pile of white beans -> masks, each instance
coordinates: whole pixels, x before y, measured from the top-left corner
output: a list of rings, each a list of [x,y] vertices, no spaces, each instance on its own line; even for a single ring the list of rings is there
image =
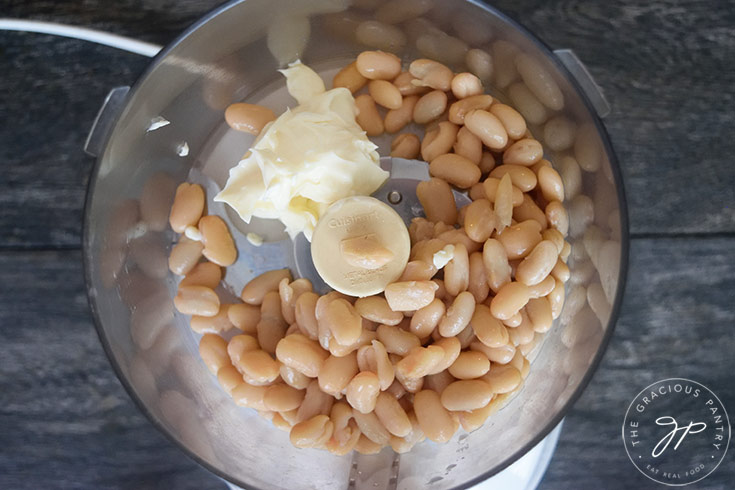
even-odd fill
[[[356,95],[357,121],[369,136],[399,132],[413,122],[425,126],[423,139],[410,132],[395,135],[390,155],[427,160],[432,178],[418,185],[417,194],[427,217],[414,219],[409,228],[413,249],[403,275],[382,294],[358,299],[334,291],[320,297],[306,278],[293,279],[288,269],[269,271],[251,280],[241,291],[242,303],[222,304],[215,291],[222,278],[222,268],[235,263],[237,253],[226,225],[218,216],[203,216],[206,198],[200,185],[182,183],[177,190],[169,220],[173,231],[183,234],[169,257],[169,269],[182,277],[174,303],[179,312],[191,316],[191,328],[202,336],[198,350],[206,365],[238,405],[253,408],[289,434],[294,446],[326,449],[335,454],[374,453],[387,445],[402,454],[424,439],[446,443],[460,427],[467,431],[476,430],[520,388],[531,367],[526,357],[561,312],[570,271],[566,264],[572,248],[565,240],[569,228],[561,176],[544,157],[542,145],[532,136],[521,113],[484,93],[482,81],[471,73],[455,73],[442,63],[427,59],[414,60],[404,72],[400,58],[384,51],[365,51],[335,76],[333,86],[347,88]],[[229,106],[225,119],[235,129],[256,134],[276,115],[263,107],[242,103]],[[457,210],[452,188],[467,190],[473,203]],[[434,255],[443,250],[453,257],[445,264],[435,262]]]

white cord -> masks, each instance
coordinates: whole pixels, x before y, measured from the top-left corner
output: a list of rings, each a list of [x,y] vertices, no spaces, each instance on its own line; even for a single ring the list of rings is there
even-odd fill
[[[80,27],[40,21],[0,18],[0,30],[34,32],[78,39],[92,42],[149,57],[155,56],[162,48],[161,46],[101,31]]]

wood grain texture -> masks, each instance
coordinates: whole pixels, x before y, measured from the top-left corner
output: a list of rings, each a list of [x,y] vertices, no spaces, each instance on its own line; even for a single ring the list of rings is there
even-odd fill
[[[88,310],[79,251],[58,252],[0,253],[0,410],[0,489],[40,488],[223,489],[222,482],[192,461],[155,429],[135,406],[116,378],[101,347]]]
[[[735,232],[735,168],[731,163],[735,140],[729,136],[735,126],[733,87],[735,71],[730,62],[735,32],[735,3],[662,0],[642,5],[635,1],[599,2],[526,0],[522,2],[499,0],[492,4],[527,26],[551,46],[573,48],[589,68],[611,102],[614,111],[605,121],[622,166],[628,194],[632,233],[647,236]],[[114,86],[132,83],[148,61],[143,58],[83,42],[33,34],[0,33],[0,69],[5,74],[0,81],[0,114],[18,130],[0,133],[0,156],[8,172],[0,181],[1,228],[8,231],[0,236],[0,248],[74,247],[79,245],[82,195],[93,161],[80,150],[90,125],[107,91]],[[163,44],[219,2],[156,0],[118,2],[114,7],[102,0],[69,2],[1,0],[3,15],[56,21],[90,26]],[[24,213],[30,209],[39,218],[29,221]]]
[[[79,488],[219,488],[220,482],[190,460],[146,421],[118,383],[100,346],[87,311],[79,252],[75,251],[0,253],[0,346],[0,428],[0,447],[14,449],[0,455],[0,488],[74,487]],[[735,280],[735,239],[697,239],[635,240],[631,252],[631,268],[622,315],[602,366],[566,420],[560,443],[541,486],[543,490],[574,488],[655,488],[627,459],[620,436],[620,425],[628,405],[640,389],[661,378],[680,376],[700,381],[715,391],[727,408],[735,406],[731,374],[735,369],[735,338],[732,334],[735,312],[731,306]],[[694,488],[725,489],[735,478],[735,465],[730,454],[717,471]]]
[[[554,48],[571,48],[576,52],[605,92],[613,110],[605,122],[622,167],[628,199],[632,233],[652,234],[735,233],[735,166],[726,164],[735,150],[735,139],[729,137],[735,127],[735,94],[731,88],[735,83],[735,69],[731,63],[735,40],[735,3],[731,1],[661,0],[646,2],[629,1],[539,0],[517,2],[500,0],[491,3],[514,17]]]
[[[732,333],[735,322],[734,296],[735,286],[735,239],[680,239],[634,240],[631,249],[631,262],[623,307],[613,338],[602,363],[586,390],[566,419],[557,450],[538,490],[577,488],[616,488],[657,489],[664,488],[638,472],[629,460],[623,447],[621,428],[627,407],[639,391],[658,380],[670,377],[684,377],[700,382],[715,392],[731,415],[735,404],[732,374],[735,370],[735,338]],[[731,488],[735,478],[735,458],[729,452],[719,468],[708,477],[690,488],[713,490]]]

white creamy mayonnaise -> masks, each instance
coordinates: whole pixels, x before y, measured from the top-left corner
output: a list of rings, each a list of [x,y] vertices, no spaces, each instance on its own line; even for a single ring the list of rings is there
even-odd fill
[[[337,88],[327,91],[319,75],[298,60],[280,72],[286,77],[288,92],[300,103],[265,127],[244,159],[231,169],[226,186],[213,200],[228,203],[246,223],[254,217],[281,220],[292,238],[302,231],[310,242],[316,224],[329,205],[345,197],[371,194],[385,182],[389,174],[380,168],[377,146],[371,142],[356,121],[357,110],[353,96],[347,88]]]

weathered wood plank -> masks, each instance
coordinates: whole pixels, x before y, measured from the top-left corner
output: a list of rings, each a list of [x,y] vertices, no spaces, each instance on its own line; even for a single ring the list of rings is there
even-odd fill
[[[735,322],[735,239],[670,239],[666,240],[633,240],[629,277],[621,316],[611,343],[600,367],[589,386],[566,419],[557,451],[541,485],[540,490],[575,488],[661,488],[638,472],[628,459],[621,438],[621,426],[628,406],[638,392],[653,382],[670,377],[682,377],[698,381],[713,390],[731,412],[735,404],[732,375],[735,370],[735,339],[731,333]],[[730,488],[735,480],[735,464],[728,454],[720,467],[711,475],[691,487],[711,490]]]
[[[86,308],[79,252],[52,252],[0,253],[0,325],[0,366],[0,447],[12,448],[0,457],[0,488],[37,488],[45,486],[112,487],[217,488],[218,481],[190,460],[158,433],[136,409],[114,376],[96,336]],[[623,313],[604,361],[582,398],[567,417],[560,444],[541,488],[652,488],[627,459],[620,436],[620,425],[628,405],[637,392],[657,379],[675,376],[691,378],[713,388],[727,408],[735,406],[731,375],[735,368],[735,339],[732,335],[735,313],[731,307],[735,288],[735,239],[705,239],[635,240]],[[735,467],[729,459],[698,488],[724,488],[727,481],[735,481]]]
[[[611,101],[614,113],[605,121],[621,161],[628,191],[632,232],[642,234],[735,233],[735,168],[731,163],[735,140],[726,136],[734,122],[732,86],[735,82],[735,72],[729,64],[735,21],[734,3],[661,0],[642,5],[637,2],[523,1],[498,0],[492,4],[520,21],[554,47],[572,47],[589,68]],[[79,245],[84,187],[93,161],[80,150],[100,102],[111,87],[132,82],[148,61],[140,57],[83,42],[30,34],[0,33],[0,71],[0,112],[6,128],[0,135],[0,156],[5,174],[0,180],[0,227],[5,231],[0,238],[0,247],[26,248],[59,246],[72,247]],[[3,16],[37,18],[91,26],[163,44],[219,2],[179,1],[174,8],[163,0],[118,3],[113,7],[101,0],[64,2],[4,0]]]
[[[160,488],[223,489],[222,482],[191,460],[154,428],[135,406],[116,378],[102,349],[88,311],[79,251],[0,254],[0,355],[0,475],[0,488],[12,489],[29,488]]]

